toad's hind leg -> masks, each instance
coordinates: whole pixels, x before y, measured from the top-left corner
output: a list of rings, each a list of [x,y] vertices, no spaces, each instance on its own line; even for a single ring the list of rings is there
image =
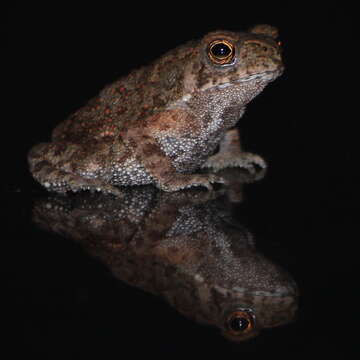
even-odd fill
[[[68,191],[77,191],[81,190],[100,191],[117,195],[121,194],[120,190],[98,178],[89,178],[82,176],[73,169],[71,165],[72,163],[71,159],[81,150],[76,144],[65,144],[54,142],[52,143],[42,143],[34,146],[30,151],[28,155],[28,159],[30,171],[35,179],[48,190],[60,193],[64,193]]]
[[[251,172],[255,172],[255,165],[265,170],[266,166],[266,161],[260,156],[252,153],[246,152],[242,152],[240,144],[240,138],[239,134],[238,129],[234,128],[227,131],[225,135],[220,144],[219,152],[209,158],[202,166],[204,168],[212,168],[215,172],[228,167],[239,167],[247,169]]]

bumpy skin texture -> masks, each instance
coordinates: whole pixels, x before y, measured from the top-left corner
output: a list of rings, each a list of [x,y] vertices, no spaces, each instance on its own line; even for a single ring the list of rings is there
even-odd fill
[[[224,197],[212,199],[216,193],[197,190],[171,193],[160,193],[155,188],[125,188],[123,201],[103,194],[82,194],[72,197],[52,197],[38,201],[34,207],[33,218],[38,225],[52,232],[67,236],[78,242],[92,255],[103,261],[117,278],[133,286],[162,297],[180,313],[197,322],[218,327],[226,338],[235,341],[243,341],[258,335],[263,328],[270,328],[288,323],[294,319],[297,309],[297,286],[289,273],[256,250],[254,237],[249,231],[232,218],[231,207]],[[229,317],[241,309],[251,316],[254,324],[241,331],[237,331],[229,327]]]
[[[244,33],[218,31],[207,34],[202,40],[190,42],[167,53],[152,64],[134,71],[106,87],[94,98],[55,128],[52,135],[52,142],[39,144],[32,148],[28,156],[30,169],[35,179],[49,190],[62,192],[86,189],[117,193],[116,185],[131,185],[154,184],[164,191],[173,191],[194,186],[204,186],[210,189],[213,182],[223,182],[222,178],[213,174],[197,174],[193,172],[201,168],[211,168],[217,171],[228,166],[238,166],[253,169],[254,164],[265,168],[265,161],[257,155],[241,152],[238,131],[232,129],[245,110],[245,106],[271,81],[281,74],[283,69],[279,47],[275,39],[277,35],[276,29],[267,25],[258,25]],[[217,65],[209,55],[209,44],[216,40],[225,41],[233,47],[233,57],[229,63]],[[219,145],[220,151],[211,157]]]

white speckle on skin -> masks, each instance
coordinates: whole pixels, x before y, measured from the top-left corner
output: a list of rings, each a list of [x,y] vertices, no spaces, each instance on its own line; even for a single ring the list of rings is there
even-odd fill
[[[192,95],[191,94],[187,94],[183,96],[181,100],[182,101],[186,102],[187,101],[191,99]]]
[[[204,280],[204,279],[201,275],[197,274],[195,276],[195,280],[199,282],[203,282]]]

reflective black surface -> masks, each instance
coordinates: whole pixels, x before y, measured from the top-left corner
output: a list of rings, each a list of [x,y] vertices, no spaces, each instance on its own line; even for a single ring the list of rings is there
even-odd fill
[[[4,106],[2,153],[2,203],[3,213],[2,260],[5,343],[13,356],[36,354],[40,358],[113,358],[129,351],[134,355],[228,356],[241,353],[278,354],[343,354],[357,351],[358,293],[358,186],[359,178],[357,172],[358,153],[355,105],[356,41],[354,33],[353,10],[343,5],[327,3],[324,7],[313,2],[294,9],[292,4],[285,6],[269,4],[264,9],[260,5],[222,9],[220,18],[213,10],[182,7],[174,14],[174,10],[143,9],[143,13],[152,14],[143,18],[136,9],[118,9],[101,6],[62,6],[56,8],[19,4],[11,5],[5,19],[7,39],[4,56],[7,61],[5,79],[6,100]],[[246,342],[234,343],[221,336],[216,326],[201,325],[181,314],[163,299],[119,280],[100,259],[89,255],[82,245],[64,236],[41,229],[33,221],[34,207],[38,200],[48,195],[32,180],[27,170],[26,153],[33,144],[49,138],[52,127],[97,92],[104,84],[185,41],[215,28],[243,29],[261,21],[279,27],[286,65],[285,74],[266,89],[250,106],[239,127],[243,130],[244,148],[263,155],[269,163],[269,170],[263,180],[245,185],[242,196],[231,208],[233,218],[256,237],[256,250],[288,272],[296,283],[300,294],[296,320],[283,326],[264,330],[260,335]],[[124,13],[135,15],[125,21]]]
[[[116,278],[128,284],[161,297],[180,313],[196,322],[218,327],[224,336],[231,341],[239,342],[258,336],[262,329],[277,327],[294,321],[298,306],[298,288],[290,274],[256,250],[256,238],[231,214],[234,195],[237,203],[242,194],[243,181],[249,182],[249,173],[238,170],[227,170],[223,176],[228,179],[230,192],[225,189],[212,192],[193,190],[171,193],[162,193],[152,187],[124,188],[121,198],[99,194],[81,194],[73,196],[51,196],[36,200],[33,211],[33,222],[43,229],[79,242],[87,252],[105,264]],[[230,184],[235,178],[237,184]]]

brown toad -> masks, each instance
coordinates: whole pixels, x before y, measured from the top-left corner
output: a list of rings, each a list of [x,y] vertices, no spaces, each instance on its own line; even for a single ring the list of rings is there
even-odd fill
[[[283,71],[279,45],[276,41],[277,29],[267,25],[257,25],[247,32],[237,33],[226,31],[211,32],[198,41],[191,41],[167,53],[156,61],[131,73],[104,88],[98,95],[56,127],[52,135],[52,142],[38,144],[31,149],[28,156],[31,171],[35,179],[49,190],[60,192],[87,189],[113,193],[119,193],[115,185],[128,185],[153,184],[164,191],[173,191],[194,186],[204,186],[211,190],[211,183],[222,182],[222,178],[213,174],[198,174],[193,172],[201,168],[211,168],[216,171],[229,166],[237,166],[252,169],[255,164],[261,167],[267,166],[262,158],[254,154],[241,152],[239,136],[234,126],[245,111],[245,106]],[[219,152],[214,154],[219,144]]]

